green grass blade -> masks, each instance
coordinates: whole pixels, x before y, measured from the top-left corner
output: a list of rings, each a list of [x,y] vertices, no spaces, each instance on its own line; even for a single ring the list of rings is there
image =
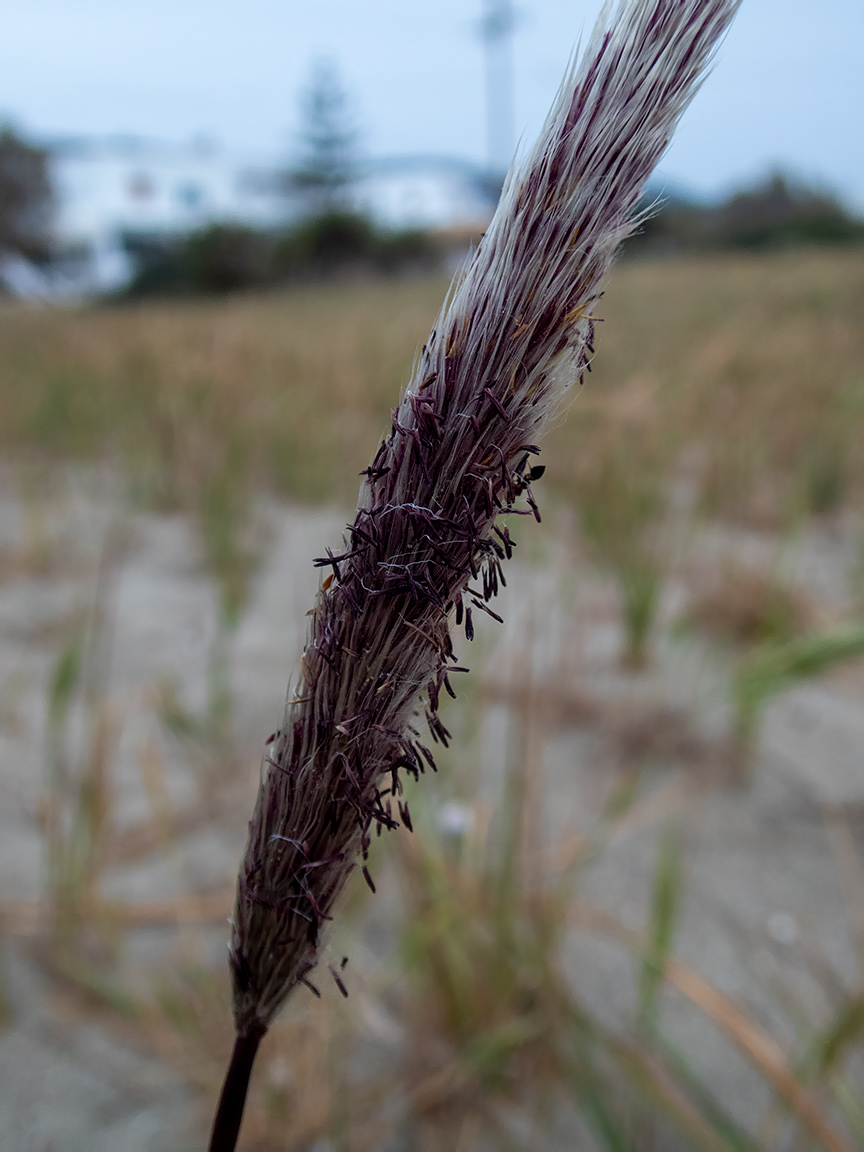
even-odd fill
[[[813,1053],[813,1063],[818,1077],[833,1071],[846,1054],[849,1048],[864,1036],[864,997],[860,997],[843,1006],[830,1026],[819,1039]]]
[[[48,708],[49,725],[54,731],[61,724],[82,677],[84,646],[84,632],[77,628],[69,637],[54,665],[49,685]]]
[[[659,998],[663,983],[665,963],[672,946],[681,892],[682,880],[680,838],[676,831],[668,831],[661,840],[654,880],[654,887],[645,948],[642,955],[638,995],[638,1017],[640,1026],[646,1035],[653,1035],[656,1030],[659,1006]]]
[[[864,655],[864,623],[857,623],[843,632],[811,634],[794,638],[781,644],[766,645],[758,649],[742,661],[735,678],[733,690],[739,738],[747,745],[752,744],[759,713],[768,699],[796,681],[818,675],[839,662]]]

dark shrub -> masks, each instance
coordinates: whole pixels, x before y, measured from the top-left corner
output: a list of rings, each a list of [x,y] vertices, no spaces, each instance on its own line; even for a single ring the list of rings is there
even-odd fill
[[[275,263],[280,272],[288,275],[329,274],[351,267],[374,266],[378,239],[375,229],[367,218],[359,214],[333,211],[309,218],[285,234],[278,245]]]
[[[216,224],[191,235],[180,250],[180,277],[184,287],[195,293],[222,293],[264,285],[273,278],[272,240],[251,228],[227,224]]]

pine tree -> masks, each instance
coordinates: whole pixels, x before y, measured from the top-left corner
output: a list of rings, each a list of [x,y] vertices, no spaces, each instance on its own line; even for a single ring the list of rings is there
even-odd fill
[[[350,114],[348,97],[341,83],[335,63],[328,60],[318,60],[314,66],[311,81],[301,96],[302,132],[303,147],[299,164],[291,173],[291,186],[303,194],[309,214],[318,215],[344,211],[350,206],[351,190],[356,178],[357,133]]]

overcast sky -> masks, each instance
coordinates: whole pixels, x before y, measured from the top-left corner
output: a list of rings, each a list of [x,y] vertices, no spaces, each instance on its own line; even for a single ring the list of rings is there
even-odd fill
[[[288,157],[298,126],[298,98],[316,57],[332,58],[352,99],[365,153],[372,156],[436,152],[483,160],[486,152],[482,50],[478,30],[481,0],[146,0],[0,0],[0,116],[39,136],[128,132],[181,142],[203,132],[229,148],[264,157]],[[864,211],[864,0],[745,0],[712,74],[686,116],[661,172],[669,184],[705,194],[717,194],[779,166],[834,188]],[[514,37],[516,128],[526,140],[535,136],[579,37],[588,34],[602,0],[516,0],[517,25]]]

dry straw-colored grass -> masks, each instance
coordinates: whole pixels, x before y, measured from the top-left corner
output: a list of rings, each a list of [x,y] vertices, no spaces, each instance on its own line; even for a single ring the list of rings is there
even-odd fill
[[[196,504],[224,477],[241,491],[256,483],[301,500],[354,499],[358,470],[387,424],[390,408],[441,299],[441,281],[418,281],[322,286],[279,296],[131,305],[71,312],[0,310],[0,440],[5,448],[49,459],[110,457],[123,467],[135,494],[149,502]],[[778,525],[808,511],[828,511],[863,495],[864,461],[855,449],[864,431],[864,264],[854,250],[621,263],[598,310],[619,336],[607,344],[600,324],[596,370],[566,421],[547,442],[548,479],[557,489],[578,499],[581,481],[608,452],[639,445],[650,460],[685,461],[697,481],[702,504],[708,512]]]
[[[536,994],[537,972],[557,972],[564,921],[618,939],[630,950],[651,996],[659,995],[660,975],[686,993],[744,1054],[818,1148],[864,1147],[846,1066],[860,1048],[860,1000],[845,1001],[822,1038],[818,1068],[800,1073],[739,1010],[673,957],[668,945],[677,879],[660,884],[645,918],[655,946],[582,904],[577,884],[560,884],[562,868],[507,867],[480,830],[472,853],[424,852],[428,839],[404,842],[392,867],[403,885],[393,884],[391,932],[405,950],[404,971],[352,961],[349,1005],[302,1003],[275,1031],[248,1119],[250,1147],[308,1148],[315,1138],[348,1147],[339,1132],[350,1120],[352,1148],[380,1147],[382,1132],[399,1128],[387,1100],[433,1148],[478,1146],[484,1133],[498,1138],[506,1101],[523,1081],[529,1109],[560,1081],[568,1092],[574,1083],[602,1122],[614,1123],[604,1147],[645,1147],[643,1118],[660,1117],[698,1148],[756,1149],[756,1142],[695,1107],[701,1098],[654,1035],[630,1045],[598,1027],[563,978],[547,981],[548,997]],[[301,500],[354,500],[359,465],[367,460],[442,296],[442,282],[344,284],[269,297],[57,311],[0,310],[0,442],[11,459],[42,462],[110,459],[133,497],[153,506],[182,506],[196,515],[228,607],[239,612],[236,584],[249,566],[243,530],[252,493],[263,488]],[[863,505],[864,465],[857,447],[864,439],[864,265],[856,251],[620,264],[599,310],[618,334],[607,342],[600,324],[596,368],[569,416],[547,441],[543,483],[579,507],[585,524],[600,505],[621,535],[594,541],[594,553],[624,584],[644,560],[662,582],[680,490],[701,513],[785,530],[806,515]],[[212,1097],[228,1039],[223,971],[191,970],[157,995],[135,1003],[135,1029]],[[749,639],[774,620],[770,580],[754,626],[754,588],[736,579],[702,610],[704,624]],[[116,927],[224,916],[225,896],[205,894],[113,912]],[[99,843],[98,867],[146,853],[179,833],[177,813],[162,812],[154,769],[154,819],[136,836]],[[625,759],[672,740],[669,720],[609,727]],[[94,757],[68,769],[71,810],[99,814],[87,791],[103,762]],[[87,855],[77,890],[54,892],[59,915],[74,896],[76,914],[93,915],[99,889]],[[795,636],[813,623],[796,600],[781,623],[786,656],[819,660]],[[422,937],[436,915],[464,921],[465,950]],[[545,688],[530,695],[537,730],[545,731],[555,701]],[[647,813],[625,807],[605,832],[619,838]],[[527,1004],[539,1035],[510,1028],[515,1008]],[[16,914],[27,930],[38,909],[6,907],[9,928]],[[370,1050],[380,1063],[355,1083],[347,1064],[366,1067]],[[677,737],[691,763],[700,754],[684,726]],[[554,844],[549,855],[572,865],[572,846]],[[513,824],[504,842],[522,846],[524,829]],[[499,1039],[498,1047],[479,1047],[477,1033]],[[370,1019],[384,1036],[370,1043]],[[107,1002],[115,993],[87,984]],[[835,1130],[855,1132],[853,1145]],[[491,986],[507,991],[490,1002]]]
[[[6,448],[31,451],[51,458],[109,456],[123,466],[139,495],[158,502],[189,498],[219,470],[235,470],[238,482],[266,480],[277,489],[302,499],[354,495],[355,483],[347,477],[369,453],[441,292],[440,283],[417,282],[409,285],[359,284],[306,290],[281,297],[237,298],[223,301],[156,303],[58,312],[9,309],[0,313],[0,432]]]
[[[713,513],[777,525],[800,512],[828,510],[862,494],[864,467],[855,447],[864,432],[864,331],[859,321],[864,293],[864,264],[855,250],[838,253],[782,253],[766,257],[720,256],[666,263],[632,263],[619,266],[601,310],[619,337],[606,343],[600,331],[595,381],[573,410],[567,427],[549,443],[550,475],[578,478],[595,437],[584,436],[583,420],[609,434],[617,427],[633,446],[662,440],[694,470],[703,507]]]

